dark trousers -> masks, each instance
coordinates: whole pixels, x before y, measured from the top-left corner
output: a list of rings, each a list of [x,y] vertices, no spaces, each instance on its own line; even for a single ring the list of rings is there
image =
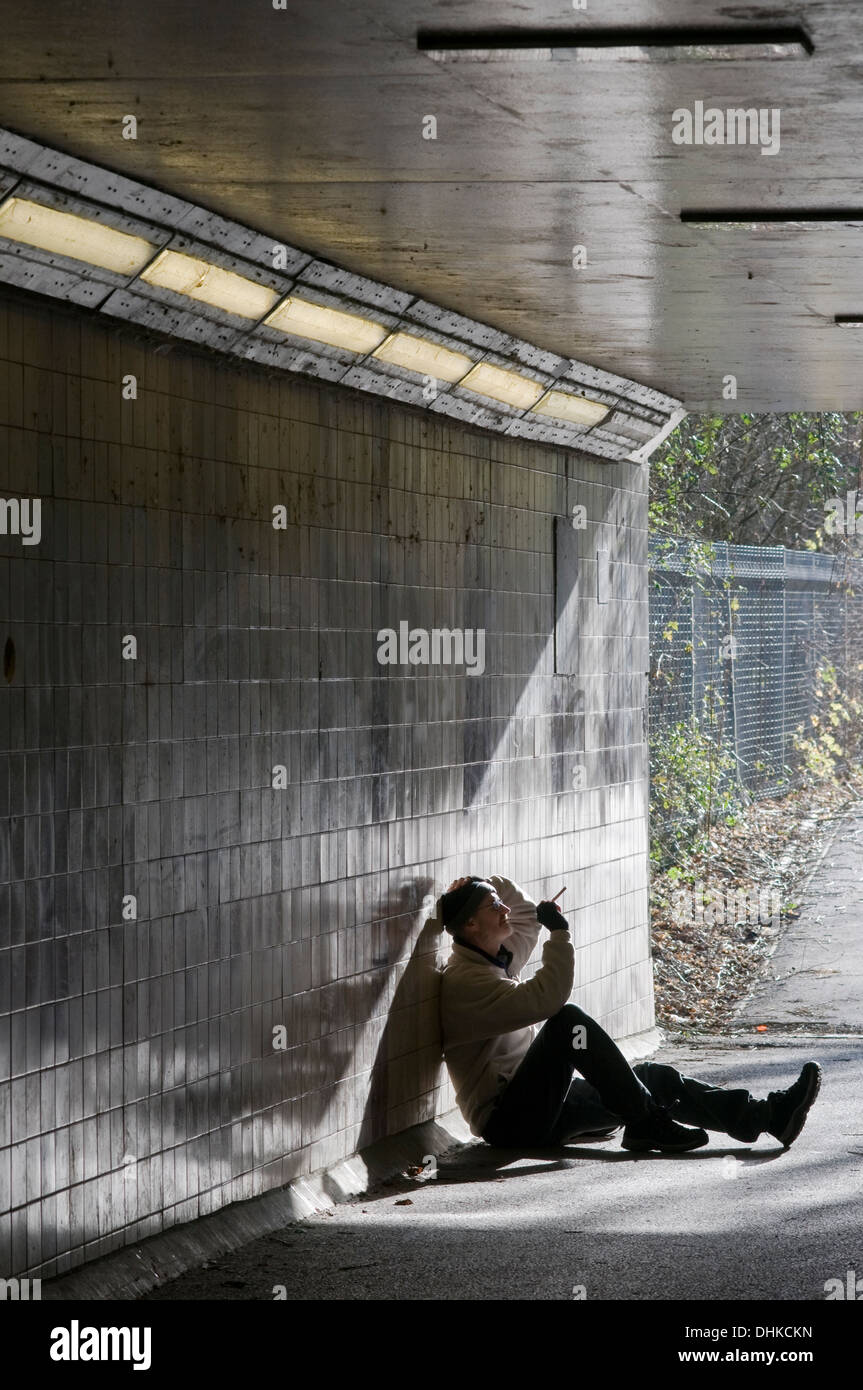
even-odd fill
[[[672,1117],[680,1123],[717,1131],[743,1142],[751,1142],[763,1132],[770,1118],[770,1102],[756,1100],[745,1089],[724,1089],[683,1075],[670,1065],[647,1061],[631,1067],[613,1040],[587,1013],[569,1003],[544,1024],[502,1093],[482,1133],[483,1140],[498,1147],[541,1146],[562,1143],[583,1134],[613,1128],[644,1116],[650,1098],[672,1108]],[[580,1072],[580,1079],[573,1079],[573,1071]]]

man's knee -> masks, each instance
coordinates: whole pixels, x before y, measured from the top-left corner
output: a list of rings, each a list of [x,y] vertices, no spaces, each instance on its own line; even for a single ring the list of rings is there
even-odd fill
[[[636,1063],[633,1067],[634,1073],[656,1099],[661,1099],[665,1096],[677,1096],[679,1092],[680,1074],[675,1068],[667,1064],[647,1061]]]
[[[568,1003],[547,1021],[563,1029],[590,1022],[590,1018],[584,1011],[574,1004]]]
[[[577,1006],[573,1004],[566,1004],[546,1022],[545,1027],[561,1038],[574,1039],[574,1045],[580,1047],[585,1046],[587,1028],[592,1022],[590,1016]]]

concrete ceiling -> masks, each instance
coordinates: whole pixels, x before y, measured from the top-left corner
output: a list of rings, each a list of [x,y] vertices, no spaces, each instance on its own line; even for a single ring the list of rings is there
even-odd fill
[[[676,395],[692,410],[860,409],[863,404],[863,333],[837,327],[834,314],[863,314],[863,87],[863,4],[858,0],[817,0],[784,9],[774,2],[718,5],[706,0],[589,0],[586,11],[574,11],[566,0],[364,0],[288,0],[284,12],[265,0],[27,0],[1,0],[0,125],[203,204],[274,236],[540,345]],[[802,23],[815,46],[812,57],[789,61],[437,63],[416,47],[418,28],[693,26]],[[765,158],[757,146],[677,146],[671,141],[672,111],[699,101],[714,107],[780,108],[781,150]],[[860,221],[811,226],[697,228],[680,223],[681,209],[861,209]],[[131,112],[138,120],[138,140],[122,139],[122,117]],[[422,139],[423,116],[437,118],[437,140]],[[737,377],[737,400],[723,400],[723,377]],[[572,268],[574,244],[586,246],[588,266]]]

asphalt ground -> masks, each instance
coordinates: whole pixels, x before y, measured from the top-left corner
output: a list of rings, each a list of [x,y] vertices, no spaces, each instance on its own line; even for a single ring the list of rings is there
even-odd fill
[[[714,1134],[708,1147],[683,1155],[632,1155],[612,1141],[526,1151],[496,1150],[478,1141],[438,1160],[438,1175],[421,1181],[401,1180],[323,1214],[293,1224],[157,1289],[143,1299],[362,1300],[825,1300],[825,1282],[863,1269],[863,1110],[859,1101],[863,1038],[823,1040],[773,1038],[755,1043],[716,1039],[664,1048],[656,1057],[715,1084],[744,1084],[757,1095],[790,1083],[811,1056],[825,1069],[822,1090],[796,1143],[787,1151],[766,1135],[748,1146]]]

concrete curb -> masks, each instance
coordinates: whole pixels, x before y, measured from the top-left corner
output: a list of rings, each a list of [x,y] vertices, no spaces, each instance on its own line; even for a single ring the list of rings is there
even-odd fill
[[[639,1034],[623,1039],[617,1039],[617,1045],[630,1063],[646,1058],[658,1049],[664,1043],[666,1036],[665,1031],[656,1026]]]
[[[41,1285],[43,1301],[117,1300],[131,1301],[210,1260],[297,1221],[358,1197],[375,1184],[421,1162],[428,1153],[439,1156],[457,1148],[481,1143],[470,1131],[458,1109],[384,1139],[324,1170],[298,1179],[287,1186],[228,1207],[129,1246]],[[639,1060],[656,1050],[663,1040],[662,1031],[656,1028],[617,1042],[629,1061]]]

